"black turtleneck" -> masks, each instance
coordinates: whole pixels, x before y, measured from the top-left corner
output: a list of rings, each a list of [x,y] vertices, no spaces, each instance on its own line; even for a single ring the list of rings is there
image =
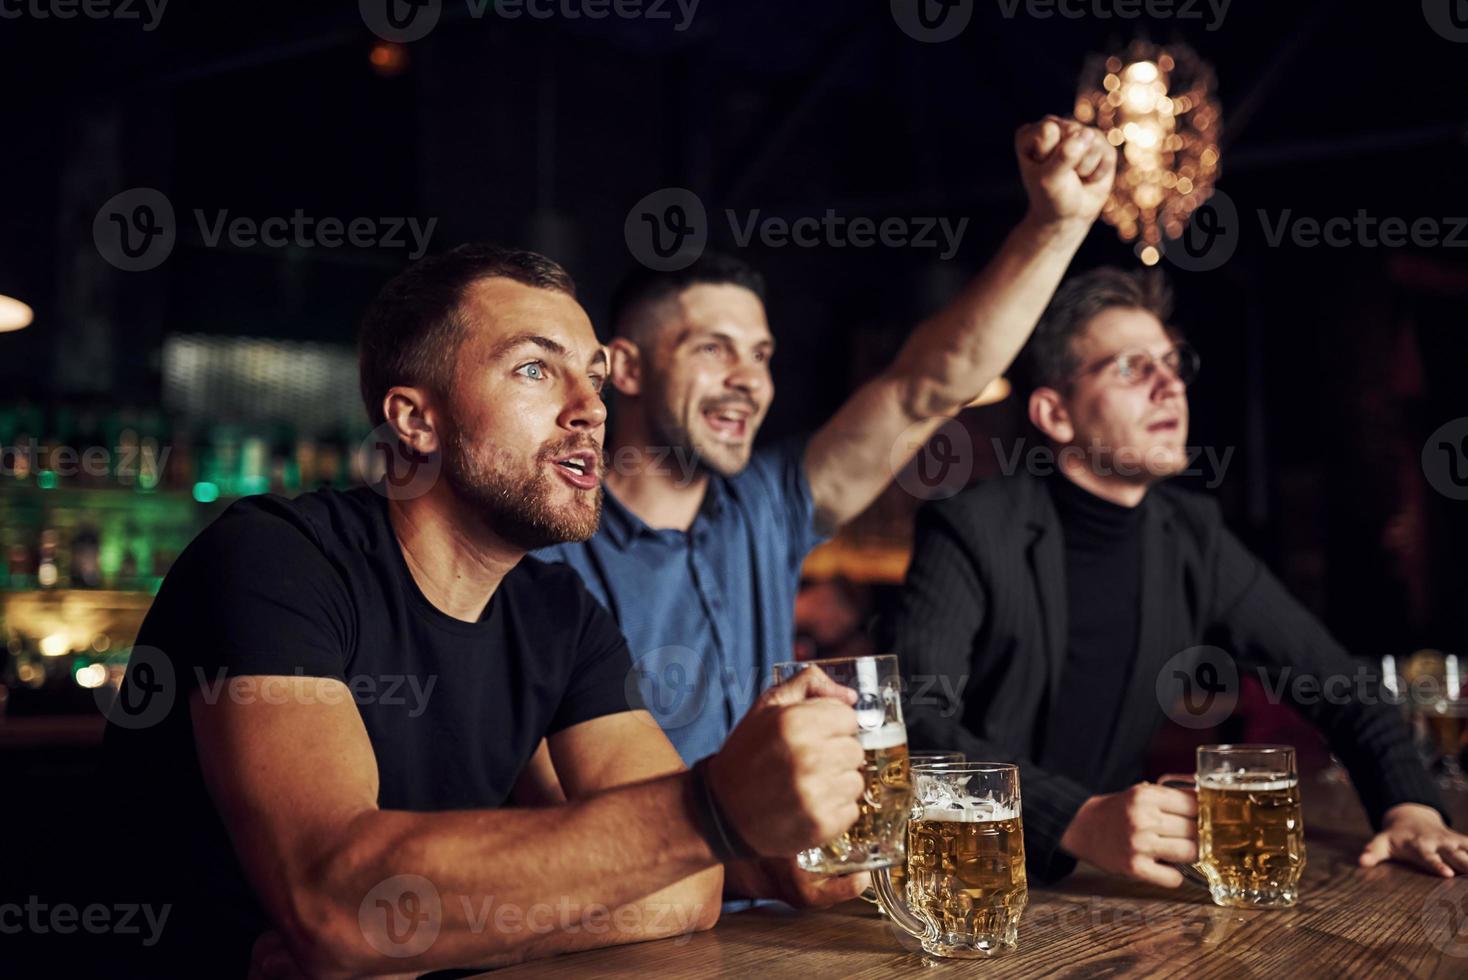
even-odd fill
[[[1106,747],[1118,709],[1123,700],[1137,648],[1140,611],[1141,551],[1141,506],[1128,508],[1098,497],[1058,474],[1046,481],[1060,520],[1064,543],[1068,617],[1067,647],[1056,704],[1050,705],[1038,763],[1096,790],[1106,790],[1100,783]]]

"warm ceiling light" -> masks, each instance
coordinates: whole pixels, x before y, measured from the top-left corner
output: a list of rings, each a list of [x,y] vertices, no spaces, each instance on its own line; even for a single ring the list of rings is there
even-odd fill
[[[1083,73],[1075,107],[1076,120],[1100,128],[1111,144],[1121,149],[1115,182],[1101,215],[1149,266],[1156,263],[1165,247],[1164,239],[1178,240],[1191,213],[1210,197],[1219,170],[1221,123],[1214,70],[1183,44],[1156,45],[1137,40],[1124,55],[1090,58]]]
[[[34,317],[33,310],[27,305],[8,296],[0,295],[0,332],[19,330],[27,326],[32,322]]]

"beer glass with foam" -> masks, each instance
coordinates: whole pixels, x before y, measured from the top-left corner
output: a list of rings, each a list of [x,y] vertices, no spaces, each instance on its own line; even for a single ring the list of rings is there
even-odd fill
[[[879,899],[891,921],[919,940],[924,951],[938,957],[985,958],[1016,949],[1019,923],[1028,898],[1018,768],[1008,764],[966,762],[927,764],[913,768],[913,801],[908,823],[905,895],[897,892],[887,868],[873,875]]]
[[[904,834],[911,794],[906,732],[901,710],[900,681],[897,660],[893,655],[782,663],[775,666],[775,681],[781,684],[802,670],[817,667],[837,682],[856,691],[857,736],[864,751],[865,790],[858,802],[859,815],[855,824],[836,838],[797,854],[797,864],[806,871],[829,875],[846,874],[889,866],[904,859]]]

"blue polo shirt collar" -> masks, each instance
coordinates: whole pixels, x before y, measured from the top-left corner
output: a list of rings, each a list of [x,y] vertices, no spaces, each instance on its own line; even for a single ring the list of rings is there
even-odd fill
[[[604,486],[601,530],[618,549],[626,549],[634,537],[643,536],[657,538],[661,536],[659,531],[651,527],[622,503],[610,488]],[[722,477],[715,475],[710,477],[699,512],[699,517],[718,518],[726,507],[725,498],[727,491]]]

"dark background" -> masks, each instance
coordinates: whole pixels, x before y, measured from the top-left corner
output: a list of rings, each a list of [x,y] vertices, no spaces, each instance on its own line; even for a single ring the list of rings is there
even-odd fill
[[[671,20],[470,17],[464,0],[446,0],[437,29],[408,47],[406,70],[385,78],[368,61],[376,39],[353,3],[174,3],[151,32],[135,20],[0,19],[6,148],[0,155],[0,289],[32,303],[38,323],[0,341],[0,383],[10,395],[157,400],[159,344],[168,332],[243,334],[349,343],[364,303],[405,260],[406,249],[208,248],[194,229],[193,208],[261,219],[272,215],[436,217],[433,249],[482,238],[540,248],[570,267],[597,322],[614,283],[633,264],[621,231],[633,202],[665,185],[690,187],[707,203],[717,247],[733,248],[721,212],[970,218],[959,255],[945,263],[930,248],[738,248],[770,278],[778,395],[765,435],[814,427],[988,256],[1024,207],[1010,147],[1015,126],[1048,112],[1069,113],[1085,56],[1119,49],[1134,36],[1185,40],[1217,68],[1224,123],[1221,187],[1242,215],[1236,254],[1220,269],[1195,273],[1172,269],[1180,324],[1203,351],[1206,369],[1193,394],[1195,443],[1236,449],[1219,492],[1238,527],[1362,655],[1461,642],[1463,577],[1454,551],[1463,523],[1423,481],[1417,457],[1428,432],[1468,411],[1461,385],[1468,251],[1452,248],[1270,247],[1255,215],[1440,217],[1467,214],[1464,82],[1468,45],[1439,37],[1416,2],[1370,6],[1233,2],[1224,18],[1111,19],[1006,15],[998,0],[976,4],[964,34],[943,44],[918,43],[898,29],[886,3],[702,1],[684,32]],[[179,245],[159,269],[123,274],[98,259],[90,223],[106,198],[137,185],[162,189],[179,213]],[[1109,227],[1097,225],[1074,267],[1137,261]]]
[[[480,238],[542,250],[568,266],[598,327],[615,281],[633,265],[622,226],[633,203],[664,186],[692,188],[713,214],[927,216],[970,219],[959,254],[945,262],[929,248],[737,248],[717,217],[712,245],[733,250],[767,274],[778,393],[764,436],[814,428],[988,257],[1024,208],[1012,152],[1013,129],[1048,112],[1069,114],[1086,55],[1118,51],[1135,36],[1185,40],[1216,67],[1225,126],[1220,184],[1241,215],[1234,257],[1207,273],[1167,269],[1177,293],[1177,323],[1203,352],[1191,443],[1234,452],[1217,492],[1235,528],[1358,656],[1464,647],[1464,507],[1430,487],[1420,461],[1429,433],[1468,412],[1463,367],[1468,349],[1468,230],[1457,247],[1271,247],[1258,216],[1448,218],[1468,215],[1468,45],[1440,37],[1417,4],[1234,1],[1216,31],[1204,20],[1006,17],[998,0],[976,3],[969,28],[948,43],[919,44],[896,27],[887,3],[702,0],[687,31],[673,21],[469,18],[463,0],[446,0],[438,28],[407,48],[407,67],[386,77],[368,62],[376,42],[354,3],[173,3],[152,32],[135,20],[0,18],[0,290],[34,306],[35,325],[0,337],[0,400],[158,402],[160,344],[169,333],[246,335],[352,344],[357,318],[376,289],[406,262],[406,249],[209,248],[193,228],[193,208],[259,219],[274,216],[437,218],[432,250]],[[179,241],[169,260],[150,272],[120,273],[100,259],[91,234],[96,211],[117,192],[144,185],[164,191],[178,212]],[[1137,265],[1131,248],[1098,223],[1073,266]],[[1019,418],[1013,402],[969,413],[976,432],[1013,433]]]

